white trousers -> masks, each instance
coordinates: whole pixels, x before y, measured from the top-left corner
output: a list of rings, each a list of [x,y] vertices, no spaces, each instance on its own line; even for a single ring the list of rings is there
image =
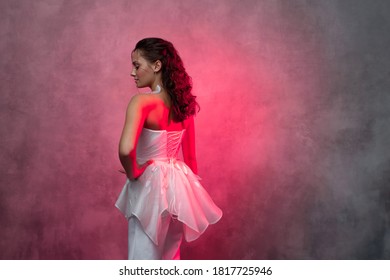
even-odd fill
[[[183,230],[183,226],[181,222],[168,215],[162,218],[161,231],[158,237],[158,246],[150,239],[144,231],[138,219],[133,216],[129,219],[128,234],[128,260],[180,260],[180,247],[182,240]]]

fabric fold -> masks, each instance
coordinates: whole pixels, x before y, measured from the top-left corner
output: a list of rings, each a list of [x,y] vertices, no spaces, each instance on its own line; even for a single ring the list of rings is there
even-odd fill
[[[127,180],[117,201],[116,206],[128,220],[132,216],[136,216],[139,220],[146,233],[157,246],[158,244],[159,223],[164,215],[171,215],[183,223],[184,239],[189,242],[197,239],[206,229],[209,225],[217,222],[222,216],[222,212],[214,203],[208,194],[201,185],[196,175],[187,167],[187,175],[182,171],[182,167],[185,166],[185,162],[180,162],[181,167],[179,170],[173,163],[157,161],[146,169],[143,175],[137,181],[131,181]]]

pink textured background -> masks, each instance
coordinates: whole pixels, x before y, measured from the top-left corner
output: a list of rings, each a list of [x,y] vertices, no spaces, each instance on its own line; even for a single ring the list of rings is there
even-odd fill
[[[117,146],[128,100],[136,91],[131,78],[130,52],[137,40],[155,35],[172,41],[179,51],[191,76],[201,109],[196,121],[199,172],[205,187],[224,212],[223,220],[211,227],[199,240],[183,246],[182,257],[188,259],[323,259],[390,258],[389,208],[390,154],[388,142],[389,136],[389,4],[385,1],[253,1],[228,0],[224,1],[99,0],[79,1],[21,1],[5,0],[0,2],[0,91],[0,147],[1,151],[0,166],[0,259],[125,259],[127,252],[127,223],[113,205],[124,183],[117,154]]]

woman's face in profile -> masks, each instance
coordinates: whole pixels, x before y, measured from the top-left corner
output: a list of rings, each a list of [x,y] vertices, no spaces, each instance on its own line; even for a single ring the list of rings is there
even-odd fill
[[[140,51],[136,50],[131,53],[132,65],[133,65],[131,75],[134,78],[136,85],[138,88],[149,87],[152,85],[154,78],[154,72],[151,66],[147,60],[141,55]]]

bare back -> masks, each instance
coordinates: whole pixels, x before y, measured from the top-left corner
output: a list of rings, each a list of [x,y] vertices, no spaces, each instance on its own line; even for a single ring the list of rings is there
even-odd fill
[[[165,96],[161,94],[147,94],[142,96],[145,102],[146,110],[142,113],[145,114],[143,127],[154,130],[159,130],[176,131],[184,129],[187,127],[187,121],[179,122],[174,122],[172,119],[172,115],[170,111],[170,100]]]

